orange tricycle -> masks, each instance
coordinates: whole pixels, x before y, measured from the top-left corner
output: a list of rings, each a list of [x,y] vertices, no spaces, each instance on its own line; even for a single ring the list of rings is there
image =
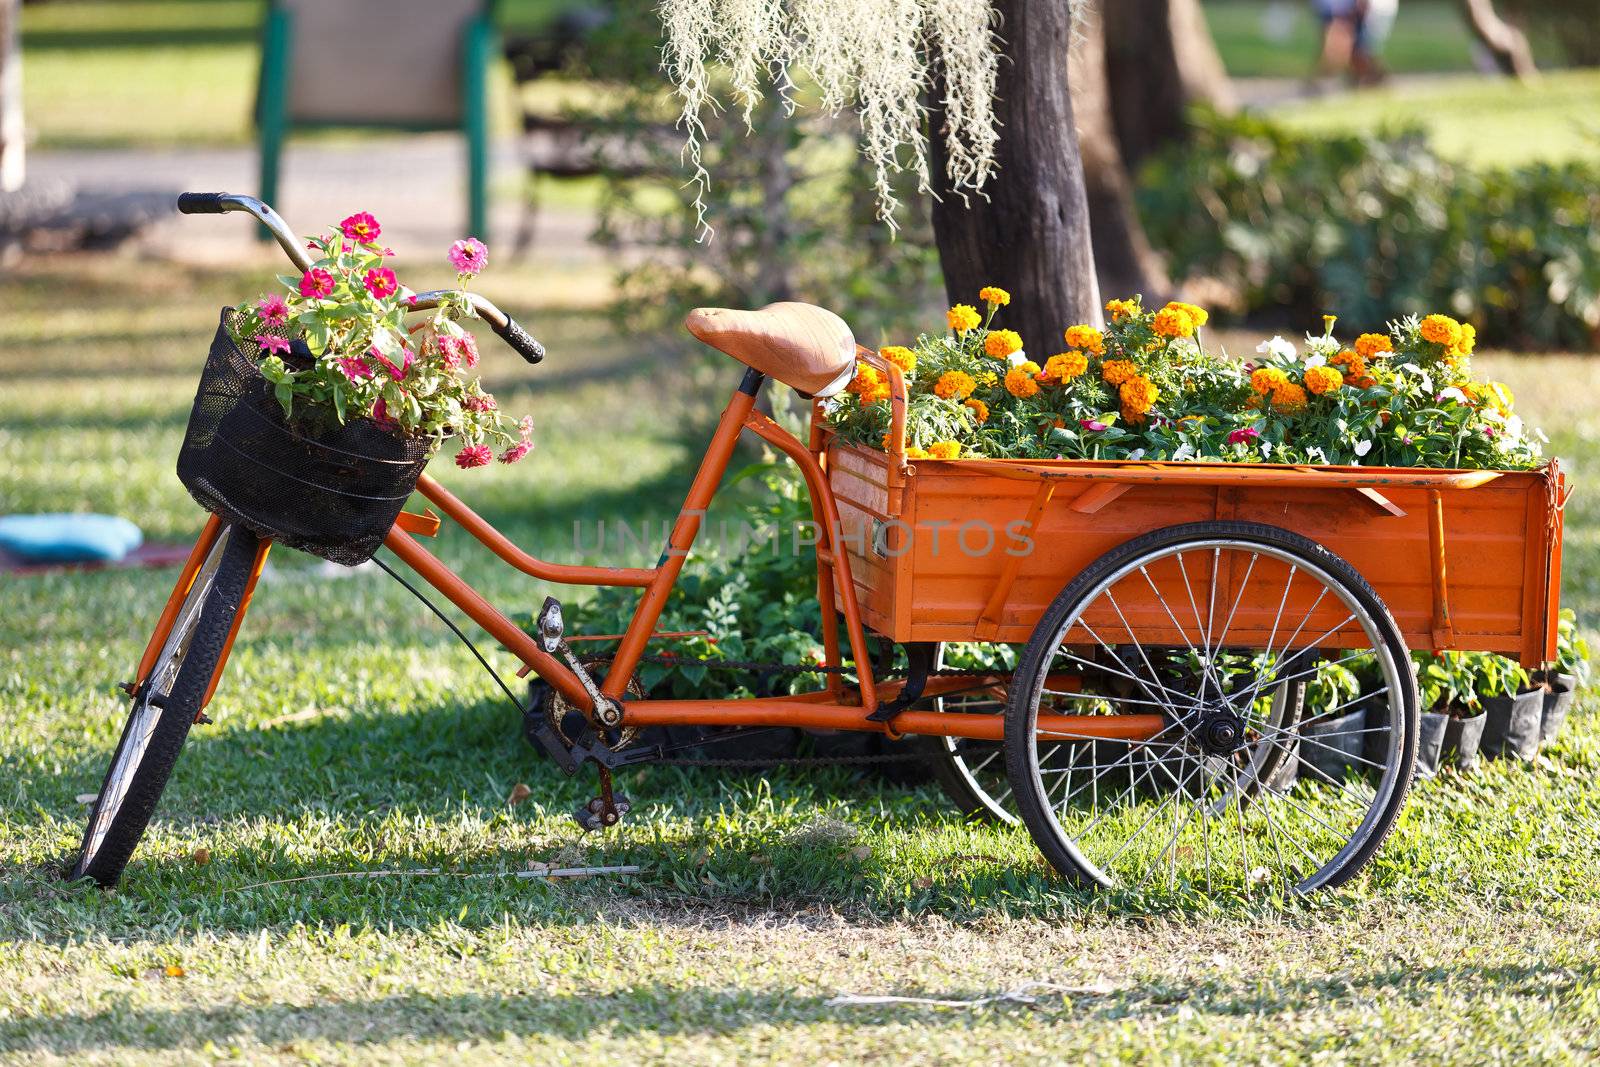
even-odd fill
[[[382,433],[316,448],[260,426],[261,381],[226,329],[218,329],[178,465],[189,491],[212,511],[128,686],[133,705],[70,874],[114,884],[141,838],[191,725],[202,720],[274,540],[347,563],[384,548],[502,645],[566,718],[527,709],[533,738],[567,774],[595,765],[600,794],[576,815],[587,829],[610,827],[628,812],[611,772],[666,756],[658,727],[702,727],[699,743],[775,727],[926,737],[938,781],[971,815],[1024,824],[1053,867],[1087,887],[1307,892],[1348,882],[1379,851],[1403,804],[1416,767],[1420,718],[1411,649],[1497,651],[1537,666],[1554,656],[1565,479],[1554,463],[1536,471],[1292,467],[1257,464],[907,459],[905,386],[898,367],[856,344],[846,323],[820,307],[785,302],[754,311],[698,309],[686,321],[693,335],[744,365],[657,563],[646,568],[563,565],[531,556],[421,470],[427,456]],[[823,656],[814,691],[774,697],[650,699],[635,679],[658,632],[659,619],[743,432],[750,431],[794,461],[810,493]],[[637,608],[608,658],[579,657],[558,600],[547,599],[530,634],[421,544],[444,520],[458,524],[507,565],[549,583],[638,588]],[[853,379],[858,359],[876,366],[889,384],[892,420],[883,452],[840,441],[828,430],[823,402]],[[184,194],[182,211],[251,213],[304,271],[307,251],[273,210],[250,196]],[[813,399],[809,440],[801,441],[755,408],[769,378]],[[380,471],[370,492],[317,500],[318,469],[365,464]],[[486,300],[472,296],[475,312],[532,363],[544,355],[530,335]],[[1361,677],[1358,689],[1321,684],[1333,671]],[[402,512],[414,489],[432,509]],[[307,493],[285,505],[284,477]],[[443,297],[419,293],[418,311]]]

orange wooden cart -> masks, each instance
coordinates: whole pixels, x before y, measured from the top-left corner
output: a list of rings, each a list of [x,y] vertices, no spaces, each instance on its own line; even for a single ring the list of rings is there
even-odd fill
[[[537,740],[568,773],[595,763],[601,794],[577,816],[588,827],[611,826],[627,809],[611,788],[611,770],[664,754],[639,731],[658,726],[706,728],[702,743],[772,726],[927,736],[937,778],[970,813],[1024,824],[1055,868],[1089,885],[1138,889],[1152,883],[1307,891],[1344,883],[1374,856],[1401,808],[1416,762],[1419,711],[1410,650],[1472,649],[1505,653],[1533,666],[1553,656],[1565,484],[1558,466],[1519,472],[971,460],[909,462],[904,454],[906,391],[899,369],[855,344],[846,325],[822,308],[786,303],[751,313],[702,308],[687,323],[697,337],[745,364],[659,560],[653,567],[593,567],[546,562],[524,551],[428,476],[416,488],[441,514],[400,514],[383,544],[540,679],[552,698],[527,708]],[[662,612],[742,433],[748,429],[796,463],[812,497],[824,682],[813,691],[778,697],[649,700],[633,682]],[[113,883],[137,845],[189,727],[211,699],[273,536],[237,517],[212,517],[183,571],[129,687],[134,706],[93,811],[74,873]],[[446,520],[457,524],[511,567],[546,582],[639,588],[639,606],[602,668],[573,655],[560,603],[549,598],[530,634],[420,544]],[[887,453],[840,442],[827,428],[824,400],[851,380],[857,358],[877,365],[890,383],[891,427]],[[809,441],[801,442],[754,408],[769,377],[815,397]],[[296,265],[307,267],[305,249],[271,209],[250,197],[186,193],[184,211],[247,211],[266,225]],[[478,314],[532,362],[543,350],[492,304],[475,297]],[[575,734],[537,709],[561,704],[582,720]]]

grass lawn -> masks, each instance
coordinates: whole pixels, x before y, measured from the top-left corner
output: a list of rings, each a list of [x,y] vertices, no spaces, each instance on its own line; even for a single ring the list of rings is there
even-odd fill
[[[1508,1060],[1581,1063],[1600,1057],[1600,717],[1591,701],[1535,768],[1494,764],[1479,774],[1419,783],[1398,829],[1369,871],[1346,891],[1301,903],[1209,899],[1181,891],[1137,901],[1082,895],[1048,874],[1024,834],[962,825],[934,790],[899,788],[842,772],[729,778],[658,767],[626,776],[636,812],[610,835],[579,837],[566,813],[591,782],[562,780],[520,741],[516,721],[465,651],[381,573],[332,577],[286,552],[259,592],[211,714],[218,722],[193,733],[151,832],[118,892],[61,886],[52,869],[76,844],[85,812],[74,796],[95,790],[123,716],[118,693],[172,579],[172,571],[0,579],[0,1061],[15,1062],[592,1062],[610,1052],[653,1062],[1017,1062],[1077,1058],[1137,1062]],[[0,284],[0,511],[88,508],[134,515],[157,540],[192,536],[200,521],[171,468],[217,305],[258,288],[265,273],[229,276],[109,259],[29,263]],[[733,370],[653,339],[621,339],[593,314],[561,312],[558,279],[498,270],[496,297],[550,345],[540,369],[495,355],[486,372],[508,409],[535,413],[541,450],[519,467],[441,474],[520,543],[568,559],[573,519],[668,517]],[[1480,363],[1509,382],[1583,483],[1596,473],[1600,365],[1575,357],[1489,357]],[[1600,518],[1591,492],[1568,509],[1567,596],[1591,631],[1600,620]],[[1059,985],[1031,1007],[833,1006],[839,992],[975,997],[1033,981]],[[446,533],[439,550],[497,600],[534,607],[543,593]],[[637,879],[546,884],[495,876],[534,861],[640,864]],[[338,872],[440,867],[442,875],[261,884]],[[524,805],[505,803],[519,780],[534,790]]]

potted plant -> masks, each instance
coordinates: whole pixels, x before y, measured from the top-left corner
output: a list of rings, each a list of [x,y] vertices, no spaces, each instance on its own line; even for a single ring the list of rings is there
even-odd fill
[[[1364,749],[1367,703],[1358,699],[1362,689],[1360,677],[1349,665],[1331,661],[1320,662],[1307,683],[1301,722],[1306,723],[1299,729],[1300,761],[1312,780],[1322,782],[1342,780],[1350,767],[1365,765]]]
[[[1529,673],[1514,661],[1500,656],[1480,654],[1482,662],[1478,692],[1482,696],[1486,712],[1482,746],[1485,753],[1492,756],[1514,755],[1526,760],[1534,759],[1540,742],[1544,701],[1544,688],[1531,684]]]
[[[1540,734],[1541,743],[1551,741],[1559,734],[1579,688],[1587,683],[1590,669],[1590,656],[1587,641],[1577,633],[1575,615],[1572,609],[1562,609],[1558,621],[1557,654],[1553,670],[1536,672],[1531,678],[1544,692]]]

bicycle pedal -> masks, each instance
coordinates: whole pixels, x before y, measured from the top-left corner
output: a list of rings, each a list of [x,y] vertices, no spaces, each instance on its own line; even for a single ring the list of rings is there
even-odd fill
[[[572,815],[582,829],[591,832],[597,832],[614,825],[631,810],[631,803],[625,794],[613,794],[611,812],[606,812],[605,797],[596,797],[584,805],[578,806],[573,809]]]

